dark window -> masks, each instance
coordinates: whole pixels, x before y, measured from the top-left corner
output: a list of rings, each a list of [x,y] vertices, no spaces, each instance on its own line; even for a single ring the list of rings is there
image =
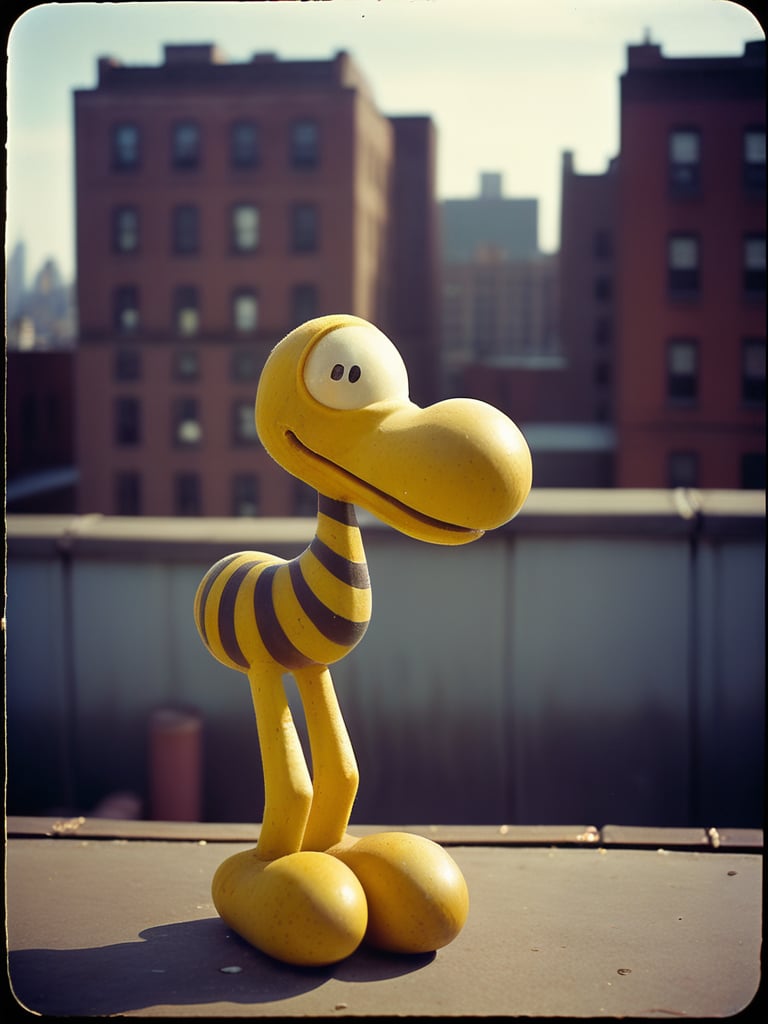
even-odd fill
[[[173,438],[175,445],[183,447],[196,447],[202,442],[202,427],[197,399],[189,397],[183,397],[175,400],[173,408]]]
[[[173,365],[173,372],[176,379],[189,380],[193,380],[198,379],[200,371],[199,366],[199,357],[197,352],[192,350],[184,350],[174,354]]]
[[[233,296],[232,303],[233,325],[236,331],[243,333],[252,333],[258,328],[258,298],[254,290],[242,288],[236,291]]]
[[[233,418],[233,441],[235,445],[251,445],[259,443],[259,439],[255,423],[254,400],[241,400],[234,403],[232,408]]]
[[[609,363],[604,360],[599,360],[594,365],[594,381],[595,385],[601,388],[605,387],[610,384],[611,378],[611,368]]]
[[[137,286],[131,285],[117,286],[113,294],[113,323],[116,330],[122,334],[133,334],[139,329],[139,298]]]
[[[667,348],[667,397],[673,404],[691,404],[696,401],[698,394],[698,345],[695,340],[687,339],[674,339],[669,342]]]
[[[609,347],[612,337],[612,322],[607,318],[600,318],[595,323],[595,343],[599,348]]]
[[[172,212],[172,247],[174,252],[178,254],[190,254],[197,253],[199,248],[199,211],[197,207],[192,205],[180,205],[175,207]]]
[[[117,473],[115,480],[115,510],[117,515],[136,516],[142,514],[141,477],[139,473],[134,471],[123,471]]]
[[[231,124],[230,139],[230,156],[232,167],[239,169],[246,169],[258,166],[260,159],[259,134],[257,125],[250,121],[238,121]]]
[[[237,474],[233,480],[232,515],[242,517],[250,517],[259,515],[260,509],[260,491],[258,477],[253,474]]]
[[[743,177],[745,186],[749,189],[763,191],[766,185],[766,139],[764,126],[750,127],[745,130],[743,146]]]
[[[260,219],[258,207],[253,204],[245,203],[239,203],[232,208],[231,219],[231,244],[234,251],[239,252],[252,252],[258,250],[260,235]]]
[[[766,239],[765,234],[749,234],[744,237],[743,252],[743,287],[746,294],[751,295],[764,295],[766,288]]]
[[[315,285],[310,283],[302,283],[294,286],[291,295],[291,321],[293,325],[298,325],[317,316],[319,307],[317,289]]]
[[[200,318],[198,289],[192,285],[181,285],[174,288],[173,299],[173,317],[175,330],[180,335],[187,337],[196,335],[199,330],[199,324]]]
[[[318,218],[316,205],[308,203],[296,203],[292,209],[292,234],[291,239],[293,252],[312,252],[318,248]]]
[[[766,398],[766,343],[764,339],[754,338],[745,338],[742,342],[742,368],[741,391],[742,401],[748,405],[762,405]]]
[[[319,162],[319,129],[317,123],[313,120],[306,119],[295,122],[292,127],[290,156],[292,166],[296,168],[315,168]]]
[[[610,278],[604,275],[600,275],[595,279],[594,286],[594,295],[595,299],[602,302],[610,300],[612,295],[612,282]]]
[[[700,267],[699,240],[695,235],[685,234],[676,234],[670,236],[668,240],[668,287],[671,295],[691,295],[698,292],[700,284]]]
[[[761,490],[766,490],[766,456],[764,452],[749,452],[741,455],[740,474],[740,481],[742,489]]]
[[[186,472],[177,474],[174,481],[174,511],[177,516],[195,516],[200,515],[202,511],[200,479],[197,473]]]
[[[183,121],[175,124],[172,129],[172,166],[177,169],[194,169],[199,166],[201,158],[201,135],[199,125],[192,121]]]
[[[140,158],[140,136],[138,126],[132,123],[120,123],[113,126],[111,137],[111,160],[113,169],[119,171],[133,170],[138,167]]]
[[[594,258],[599,261],[607,261],[612,259],[613,253],[613,242],[611,232],[605,229],[600,229],[595,232],[593,240],[593,248]]]
[[[667,482],[669,488],[684,487],[697,487],[699,476],[699,461],[697,453],[689,451],[674,451],[669,453],[667,463]]]
[[[233,380],[254,380],[258,379],[263,363],[263,359],[260,359],[255,351],[248,349],[243,349],[234,351],[232,359],[231,373]]]
[[[120,446],[135,446],[141,443],[141,408],[139,399],[132,397],[118,397],[115,403],[115,443]]]
[[[128,253],[137,251],[139,247],[139,215],[136,206],[123,206],[115,209],[113,213],[113,249],[117,252]]]
[[[671,192],[677,195],[694,194],[698,192],[700,184],[700,154],[701,146],[699,130],[686,128],[673,130],[669,137],[669,184]]]
[[[136,349],[119,349],[115,355],[114,370],[114,376],[116,380],[138,380],[141,376],[141,353]]]

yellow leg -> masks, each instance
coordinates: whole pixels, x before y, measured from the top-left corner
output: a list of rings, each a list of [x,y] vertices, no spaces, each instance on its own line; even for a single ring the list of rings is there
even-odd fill
[[[327,668],[300,669],[294,672],[305,713],[312,757],[314,794],[302,846],[304,850],[323,851],[339,843],[345,834],[358,786],[359,776],[355,757],[334,690],[330,672]]]
[[[257,857],[263,860],[271,860],[300,850],[312,802],[313,788],[302,749],[287,701],[282,680],[282,669],[276,666],[254,665],[248,674],[256,717],[264,777],[265,803],[262,827],[256,849]]]

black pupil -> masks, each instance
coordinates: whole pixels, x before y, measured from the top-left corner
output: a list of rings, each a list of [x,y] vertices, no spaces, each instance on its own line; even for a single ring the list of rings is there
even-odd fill
[[[333,366],[330,376],[332,380],[339,381],[343,378],[345,370],[344,366],[338,363]],[[357,365],[352,365],[349,371],[348,378],[351,383],[354,383],[361,378],[361,368]]]

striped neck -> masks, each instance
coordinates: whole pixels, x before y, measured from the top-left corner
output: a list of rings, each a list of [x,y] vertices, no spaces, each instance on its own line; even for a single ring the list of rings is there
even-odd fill
[[[318,492],[318,515],[323,515],[343,525],[354,528],[358,528],[358,524],[354,505],[348,502],[330,498]]]
[[[336,562],[333,573],[353,585],[366,587],[369,585],[365,554],[354,505],[318,494],[318,513],[315,537],[309,549],[322,561],[327,563]]]

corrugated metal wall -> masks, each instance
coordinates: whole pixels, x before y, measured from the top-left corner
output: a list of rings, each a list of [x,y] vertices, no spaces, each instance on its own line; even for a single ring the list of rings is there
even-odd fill
[[[763,813],[764,725],[764,518],[757,495],[700,495],[698,513],[666,493],[542,492],[511,525],[467,547],[443,548],[418,543],[366,521],[364,531],[374,596],[374,619],[360,646],[332,672],[359,763],[362,782],[352,821],[381,824],[434,823],[548,823],[761,826]],[[255,725],[246,678],[217,664],[201,646],[190,610],[201,574],[222,554],[245,547],[295,555],[311,539],[312,522],[183,521],[10,518],[7,611],[8,813],[86,812],[117,789],[135,791],[146,802],[148,729],[151,712],[161,706],[192,707],[203,715],[204,818],[223,821],[256,821],[261,817],[262,783]],[[301,708],[291,699],[301,730]]]

